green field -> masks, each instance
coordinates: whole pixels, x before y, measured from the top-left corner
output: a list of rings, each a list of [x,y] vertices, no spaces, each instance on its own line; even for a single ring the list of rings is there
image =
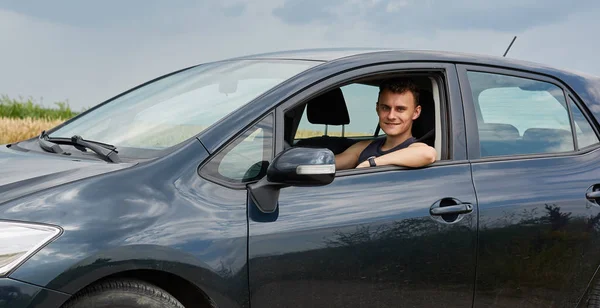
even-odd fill
[[[76,116],[79,112],[74,112],[69,106],[67,102],[59,102],[53,103],[57,108],[48,108],[30,98],[11,98],[3,94],[0,98],[0,144],[10,143],[27,139],[39,135],[42,130],[46,130],[56,126],[72,117]]]
[[[54,102],[55,108],[50,108],[42,105],[36,102],[31,98],[11,98],[4,95],[0,97],[0,144],[10,143],[27,139],[39,135],[41,131],[50,129],[79,114],[71,109],[67,102]],[[299,129],[295,138],[305,138],[323,135],[324,131],[305,129]],[[371,134],[346,132],[346,136],[365,136]],[[329,136],[340,136],[342,132],[330,132]],[[174,136],[166,134],[160,138],[171,138]],[[187,129],[184,127],[176,129]]]
[[[0,117],[16,119],[23,119],[30,118],[35,119],[58,120],[65,120],[77,115],[78,113],[71,109],[67,102],[55,102],[56,108],[51,108],[45,107],[35,101],[31,98],[11,98],[3,94],[0,98]]]

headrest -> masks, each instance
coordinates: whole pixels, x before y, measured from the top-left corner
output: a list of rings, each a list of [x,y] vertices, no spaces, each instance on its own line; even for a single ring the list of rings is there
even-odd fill
[[[479,132],[480,140],[492,141],[507,140],[516,140],[520,137],[518,129],[514,126],[510,124],[500,123],[481,123],[478,128]]]
[[[545,141],[550,142],[567,142],[571,144],[573,143],[573,137],[571,132],[567,130],[560,129],[540,128],[529,128],[524,132],[523,136],[523,140]]]
[[[543,152],[557,152],[574,150],[574,145],[572,133],[570,131],[561,129],[539,128],[530,128],[525,131],[523,135],[523,140],[529,144],[535,144],[536,148],[536,151]]]
[[[307,105],[307,118],[310,123],[315,124],[338,125],[346,125],[350,123],[348,111],[341,88],[337,88],[312,99]]]

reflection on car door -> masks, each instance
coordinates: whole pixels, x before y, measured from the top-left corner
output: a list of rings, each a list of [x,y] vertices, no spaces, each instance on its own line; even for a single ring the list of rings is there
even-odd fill
[[[472,159],[473,177],[479,205],[478,259],[475,307],[575,307],[582,296],[600,261],[600,244],[598,235],[600,216],[600,207],[597,202],[586,199],[586,193],[592,190],[600,190],[600,154],[597,137],[574,100],[565,94],[567,90],[554,81],[534,75],[508,71],[459,66],[467,117],[469,154]],[[577,138],[573,136],[569,110],[574,115]]]
[[[441,304],[446,307],[470,307],[472,302],[475,258],[476,221],[477,215],[469,165],[465,163],[414,170],[404,170],[337,177],[332,184],[318,188],[296,187],[281,189],[278,212],[267,215],[258,212],[255,204],[250,204],[249,244],[251,303],[254,307],[413,307]],[[430,206],[448,196],[473,205],[473,212],[460,216],[460,221],[452,224],[430,214]],[[458,217],[450,215],[445,218],[451,221]]]
[[[251,305],[257,307],[420,307],[428,306],[467,307],[472,306],[475,275],[475,252],[477,221],[477,206],[469,162],[458,155],[451,161],[438,161],[434,165],[419,169],[377,168],[339,172],[331,184],[319,187],[288,187],[280,190],[278,210],[270,215],[261,212],[249,197],[249,273]],[[460,148],[464,151],[464,134],[461,104],[458,100],[458,106],[452,108],[453,150]],[[443,215],[445,210],[456,210],[467,209],[468,213]],[[450,97],[461,97],[453,87]]]

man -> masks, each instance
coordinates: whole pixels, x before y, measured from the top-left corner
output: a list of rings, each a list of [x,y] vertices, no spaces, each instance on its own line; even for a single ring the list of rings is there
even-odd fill
[[[357,142],[342,153],[336,155],[336,170],[355,168],[360,168],[374,166],[393,165],[409,167],[421,167],[435,162],[437,154],[434,148],[424,143],[418,142],[412,135],[412,122],[419,117],[421,110],[418,97],[419,93],[415,84],[408,79],[398,78],[385,81],[380,87],[376,109],[379,119],[379,126],[386,134],[385,138]]]

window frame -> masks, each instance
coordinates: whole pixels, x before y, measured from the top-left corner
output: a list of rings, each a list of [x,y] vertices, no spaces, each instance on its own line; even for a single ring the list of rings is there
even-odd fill
[[[575,130],[575,121],[574,117],[570,111],[570,115],[572,120],[573,131],[575,139],[577,143],[577,152],[587,152],[596,148],[600,147],[600,130],[598,127],[596,122],[591,115],[589,111],[581,101],[574,95],[572,91],[566,89],[567,104],[568,104],[570,109],[570,104],[569,99],[577,107],[582,114],[585,120],[590,126],[595,135],[599,142],[583,147],[584,148],[579,147],[577,139],[577,134]]]
[[[569,101],[569,97],[584,116],[598,137],[598,129],[595,122],[590,120],[589,112],[586,108],[582,108],[582,104],[564,83],[558,78],[539,73],[512,68],[470,64],[456,64],[465,115],[465,121],[467,140],[467,156],[469,161],[485,162],[529,159],[581,155],[600,148],[600,143],[589,146],[583,149],[579,148],[575,127],[575,122]],[[566,103],[574,149],[570,151],[550,153],[538,153],[482,157],[481,155],[476,106],[473,102],[471,84],[468,78],[467,72],[477,72],[502,75],[512,77],[522,78],[551,84],[562,90],[565,103]]]
[[[270,118],[271,141],[268,147],[263,144],[263,149],[270,150],[270,155],[267,156],[269,163],[273,160],[275,153],[275,134],[276,130],[275,128],[276,124],[274,111],[270,111],[264,115],[262,115],[253,121],[246,127],[240,131],[220,148],[216,151],[198,167],[197,172],[199,176],[207,180],[231,189],[239,190],[246,189],[246,186],[251,183],[257,182],[260,178],[243,182],[236,182],[229,180],[222,176],[213,175],[206,166],[210,164],[215,160],[228,153],[223,153],[232,145],[236,145],[240,143],[248,136],[248,132],[253,129],[256,125],[265,120]]]
[[[415,73],[437,73],[444,77],[437,77],[440,97],[440,121],[443,137],[441,146],[445,152],[444,160],[437,161],[427,167],[461,164],[467,163],[463,107],[456,68],[455,64],[443,62],[404,62],[378,64],[362,67],[336,75],[316,83],[276,107],[275,130],[275,156],[284,150],[284,114],[291,109],[305,103],[316,96],[320,95],[334,88],[345,86],[363,78],[394,74]],[[384,172],[414,169],[398,166],[380,166],[373,168],[368,168],[341,170],[336,171],[336,177],[356,175],[380,172]]]

